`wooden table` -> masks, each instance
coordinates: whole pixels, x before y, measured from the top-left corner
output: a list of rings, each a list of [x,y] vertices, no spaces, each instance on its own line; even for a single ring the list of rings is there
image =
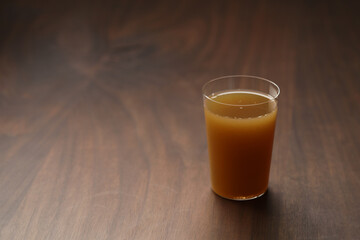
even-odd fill
[[[208,1],[204,2],[184,1],[60,1],[42,4],[29,0],[1,2],[0,43],[0,239],[313,239],[357,239],[360,233],[360,24],[359,3],[296,1]],[[243,202],[225,200],[213,194],[210,188],[208,159],[201,91],[202,84],[213,78],[230,74],[249,74],[265,77],[279,84],[281,93],[269,189],[268,193],[258,200]]]

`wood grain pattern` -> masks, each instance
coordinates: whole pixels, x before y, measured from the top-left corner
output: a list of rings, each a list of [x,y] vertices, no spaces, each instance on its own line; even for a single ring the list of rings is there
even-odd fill
[[[280,2],[270,1],[78,1],[61,1],[45,3],[30,1],[6,1],[0,9],[0,239],[356,239],[360,234],[360,125],[360,23],[358,3],[295,1]],[[269,190],[265,196],[257,200],[238,203],[219,198],[211,192],[201,92],[201,86],[211,78],[238,73],[262,76],[274,80],[281,88],[280,103]]]

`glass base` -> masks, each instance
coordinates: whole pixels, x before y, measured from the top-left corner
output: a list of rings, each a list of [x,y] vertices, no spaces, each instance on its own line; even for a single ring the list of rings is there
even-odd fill
[[[262,193],[258,195],[253,195],[242,197],[236,197],[230,198],[222,196],[217,193],[212,189],[212,190],[216,195],[220,197],[228,200],[239,201],[246,201],[256,199],[264,195],[267,191],[267,189]]]

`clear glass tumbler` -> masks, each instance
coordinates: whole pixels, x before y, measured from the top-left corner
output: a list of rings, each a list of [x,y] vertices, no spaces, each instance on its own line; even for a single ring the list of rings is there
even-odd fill
[[[271,160],[278,105],[278,98],[280,91],[279,87],[273,82],[263,78],[253,76],[241,75],[234,75],[217,78],[206,83],[202,88],[206,124],[212,187],[213,191],[220,196],[228,199],[237,200],[247,200],[256,198],[262,196],[266,191],[268,187]]]

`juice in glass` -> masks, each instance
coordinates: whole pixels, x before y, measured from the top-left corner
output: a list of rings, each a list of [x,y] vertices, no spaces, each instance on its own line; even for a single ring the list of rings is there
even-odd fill
[[[220,91],[216,91],[219,87],[212,88],[212,93],[204,93],[204,108],[206,124],[211,175],[212,188],[215,193],[225,198],[237,200],[253,199],[262,195],[266,192],[268,185],[275,126],[277,113],[277,95],[273,96],[275,92],[271,90],[272,95],[263,90],[262,87],[241,88],[240,84],[226,84],[227,87],[221,87]],[[232,77],[233,81],[238,81],[236,77]],[[264,84],[268,84],[268,82],[260,82],[260,85]]]

